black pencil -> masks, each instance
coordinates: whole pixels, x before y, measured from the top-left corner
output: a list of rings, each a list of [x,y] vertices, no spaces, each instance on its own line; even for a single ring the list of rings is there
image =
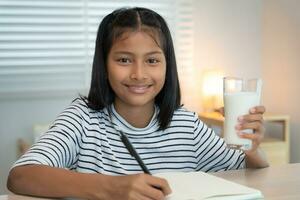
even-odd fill
[[[122,131],[120,131],[121,136],[121,140],[131,155],[132,156],[134,157],[144,172],[145,173],[151,175],[150,171],[148,169],[136,151],[125,134],[124,135]]]

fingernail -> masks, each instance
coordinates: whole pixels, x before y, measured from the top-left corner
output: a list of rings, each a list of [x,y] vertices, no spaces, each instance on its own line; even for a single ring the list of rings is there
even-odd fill
[[[241,128],[241,124],[240,126],[239,124],[235,126],[235,128],[236,130],[240,130]]]
[[[256,109],[255,108],[251,108],[250,111],[251,113],[255,113],[256,111]]]

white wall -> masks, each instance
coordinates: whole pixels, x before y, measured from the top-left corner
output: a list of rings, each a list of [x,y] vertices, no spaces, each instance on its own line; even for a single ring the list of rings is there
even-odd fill
[[[198,69],[198,80],[203,71],[209,68],[219,68],[228,76],[239,76],[248,78],[261,77],[261,53],[262,29],[261,25],[262,13],[262,4],[260,0],[232,0],[228,1],[210,0],[197,0],[195,3],[195,24],[196,28],[195,37],[195,65]],[[201,89],[201,80],[199,83],[199,93]]]
[[[263,66],[262,71],[265,82],[263,100],[268,110],[272,112],[289,114],[291,118],[290,124],[291,126],[290,132],[291,136],[291,162],[300,162],[300,133],[300,103],[300,49],[300,1],[296,0],[264,0],[263,3],[263,53]]]

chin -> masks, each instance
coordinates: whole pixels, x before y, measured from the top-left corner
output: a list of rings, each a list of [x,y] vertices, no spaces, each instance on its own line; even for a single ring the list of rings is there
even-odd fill
[[[139,101],[138,97],[136,97],[126,102],[125,103],[131,106],[141,107],[144,106],[151,104],[154,104],[154,100],[146,100],[140,99]]]
[[[150,102],[132,102],[128,104],[131,106],[134,107],[142,107],[150,104]]]

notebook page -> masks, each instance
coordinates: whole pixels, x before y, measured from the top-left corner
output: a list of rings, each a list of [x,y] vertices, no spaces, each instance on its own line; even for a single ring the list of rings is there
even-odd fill
[[[155,176],[161,177],[166,179],[170,185],[173,193],[166,198],[168,200],[200,200],[204,199],[211,200],[235,200],[260,199],[264,197],[259,190],[258,190],[241,185],[203,172],[190,172],[186,173],[180,172],[172,172],[168,173],[155,174]]]

